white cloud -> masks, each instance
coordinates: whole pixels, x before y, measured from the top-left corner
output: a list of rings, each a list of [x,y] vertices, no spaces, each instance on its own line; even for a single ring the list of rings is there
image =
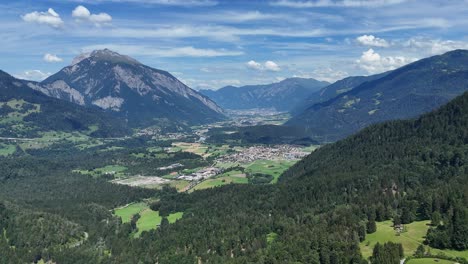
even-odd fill
[[[384,72],[389,70],[393,70],[407,64],[415,61],[417,59],[411,58],[407,58],[402,56],[398,56],[392,57],[393,56],[383,57],[372,49],[368,49],[370,50],[363,52],[361,58],[356,61],[360,68],[365,69],[368,73],[372,74]]]
[[[36,81],[41,81],[53,74],[49,72],[45,73],[40,70],[28,70],[21,73],[13,76],[19,79],[29,80]]]
[[[63,60],[63,59],[53,54],[46,53],[43,58],[44,61],[49,62],[62,62]]]
[[[50,26],[54,28],[58,28],[62,27],[64,22],[63,21],[58,13],[56,12],[51,8],[49,8],[47,12],[40,12],[36,11],[23,15],[22,18],[25,22],[43,24]]]
[[[330,82],[331,83],[349,76],[349,75],[346,71],[336,70],[333,69],[329,67],[324,67],[322,68],[318,68],[309,73],[302,73],[294,75],[293,77],[306,78],[313,78],[317,80]]]
[[[253,60],[250,61],[246,63],[247,68],[248,68],[256,70],[262,70],[263,68],[263,66],[259,63]]]
[[[270,71],[274,71],[276,72],[281,70],[280,68],[275,62],[271,61],[266,61],[264,66],[265,66],[266,69]]]
[[[376,37],[372,35],[364,35],[357,37],[356,40],[359,44],[367,46],[382,47],[388,47],[391,45],[384,39],[383,39]]]
[[[468,49],[468,42],[459,41],[434,39],[420,38],[412,38],[407,41],[403,43],[403,47],[412,49],[416,51],[423,51],[429,54],[434,55],[441,54],[452,50],[459,49]]]
[[[84,21],[94,23],[95,25],[99,25],[109,23],[112,21],[112,17],[109,14],[105,13],[93,14],[85,7],[81,5],[78,5],[72,12],[72,17],[73,17],[78,21]]]
[[[270,5],[287,7],[294,8],[305,8],[328,7],[374,7],[390,5],[398,4],[406,2],[408,0],[365,0],[367,1],[361,0],[312,0],[308,1],[302,0],[280,0],[272,3]]]
[[[277,72],[281,70],[281,68],[275,62],[271,61],[267,61],[263,64],[260,63],[253,60],[250,61],[246,63],[246,65],[247,68],[255,70],[262,71],[264,70]]]
[[[90,51],[99,49],[103,49],[107,48],[118,52],[123,54],[127,54],[135,56],[144,56],[167,57],[212,57],[235,56],[239,56],[245,53],[242,51],[236,51],[221,49],[204,49],[196,48],[191,46],[179,47],[171,48],[173,47],[163,47],[157,48],[144,46],[132,45],[104,44],[100,45],[95,45],[84,47],[82,51]]]

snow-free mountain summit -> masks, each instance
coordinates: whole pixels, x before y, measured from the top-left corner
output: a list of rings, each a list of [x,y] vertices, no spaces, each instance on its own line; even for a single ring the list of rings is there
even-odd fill
[[[151,125],[161,120],[170,120],[190,125],[211,122],[220,120],[224,117],[222,109],[208,98],[185,85],[168,72],[149,67],[128,56],[122,55],[107,49],[82,54],[75,58],[71,64],[43,81],[34,88],[50,96],[73,102],[80,105],[91,107],[99,107],[127,119],[129,124],[135,126],[142,126]]]

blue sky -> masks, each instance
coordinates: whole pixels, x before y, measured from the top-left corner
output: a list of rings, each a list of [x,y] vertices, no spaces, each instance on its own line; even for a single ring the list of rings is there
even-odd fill
[[[0,68],[18,77],[38,80],[56,72],[69,64],[77,54],[95,49],[107,48],[131,56],[152,67],[169,71],[194,89],[206,88],[214,89],[229,85],[243,85],[275,82],[288,77],[305,77],[331,81],[352,75],[366,75],[393,69],[421,58],[460,48],[468,49],[468,0],[446,0],[442,1],[412,0],[241,0],[34,0],[18,1],[0,0],[0,54],[2,58]]]

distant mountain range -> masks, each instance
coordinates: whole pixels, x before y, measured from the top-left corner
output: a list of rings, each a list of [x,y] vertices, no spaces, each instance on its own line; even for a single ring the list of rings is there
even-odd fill
[[[304,100],[297,104],[292,111],[293,114],[299,114],[306,109],[311,106],[315,104],[327,101],[343,93],[347,92],[360,85],[366,82],[372,81],[380,78],[389,73],[387,72],[383,73],[369,76],[353,76],[342,79],[335,82],[315,92],[310,95]]]
[[[229,86],[216,90],[201,90],[200,92],[210,98],[222,107],[226,109],[242,109],[265,108],[274,108],[278,111],[290,111],[313,93],[330,84],[328,82],[318,81],[314,79],[294,78],[289,78],[277,83],[262,85],[251,85],[239,87]]]
[[[65,101],[53,98],[46,95],[31,88],[37,86],[37,83],[17,79],[0,70],[0,137],[38,137],[38,132],[53,131],[63,131],[67,132],[80,131],[89,135],[99,137],[120,136],[127,133],[126,125],[124,121],[110,115],[97,107],[88,108]]]
[[[334,141],[342,138],[372,124],[388,120],[411,118],[433,110],[457,96],[468,90],[468,50],[455,50],[445,54],[420,60],[382,75],[367,77],[354,77],[343,80],[331,85],[335,89],[324,89],[338,91],[344,89],[348,90],[327,101],[313,101],[300,113],[286,123],[290,126],[304,126],[314,138],[323,141]],[[350,82],[349,86],[341,85],[345,82]]]
[[[223,111],[218,105],[208,98],[185,85],[168,72],[152,68],[142,64],[133,58],[105,49],[81,55],[74,59],[73,63],[36,85],[30,86],[47,95],[83,106],[89,107],[96,106],[119,117],[125,118],[130,126],[149,126],[163,120],[168,120],[182,123],[188,125],[218,121],[224,118]]]

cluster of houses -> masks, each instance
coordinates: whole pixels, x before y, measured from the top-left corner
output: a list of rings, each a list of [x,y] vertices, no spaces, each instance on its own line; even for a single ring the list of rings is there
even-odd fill
[[[198,181],[210,178],[220,174],[224,171],[223,170],[219,168],[213,167],[209,167],[187,175],[181,175],[176,178],[180,180],[194,181]]]
[[[279,145],[274,147],[258,146],[250,147],[239,152],[229,155],[221,157],[217,160],[218,162],[241,163],[249,163],[258,160],[281,160],[285,159],[289,160],[302,158],[310,153],[302,151],[300,148],[288,145]]]

